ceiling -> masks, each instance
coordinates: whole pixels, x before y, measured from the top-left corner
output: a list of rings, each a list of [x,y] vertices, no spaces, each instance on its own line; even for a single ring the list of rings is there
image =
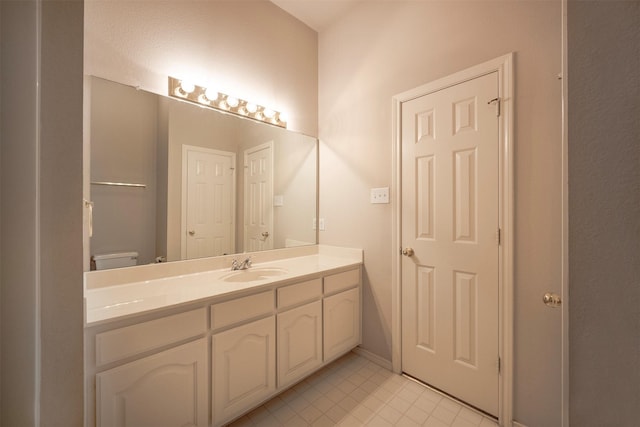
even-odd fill
[[[366,0],[270,0],[275,4],[319,33],[330,25],[358,3]]]

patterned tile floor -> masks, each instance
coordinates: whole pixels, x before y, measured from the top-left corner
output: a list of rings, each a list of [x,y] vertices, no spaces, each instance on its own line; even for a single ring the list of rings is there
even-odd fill
[[[380,426],[475,427],[498,427],[496,422],[439,393],[408,378],[395,374],[364,358],[353,353],[349,353],[285,392],[232,423],[230,427],[261,426],[321,427],[330,426]]]

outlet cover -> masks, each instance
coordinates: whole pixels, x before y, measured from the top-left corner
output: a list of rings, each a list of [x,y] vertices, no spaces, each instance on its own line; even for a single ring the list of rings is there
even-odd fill
[[[375,188],[371,189],[370,202],[373,204],[389,204],[389,190],[388,186],[383,188]]]

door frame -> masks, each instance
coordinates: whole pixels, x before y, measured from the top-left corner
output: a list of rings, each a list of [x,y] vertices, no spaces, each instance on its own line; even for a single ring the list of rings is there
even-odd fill
[[[198,146],[182,144],[182,168],[181,199],[181,259],[186,261],[187,249],[187,207],[188,177],[188,152],[192,151],[223,156],[231,158],[233,174],[231,185],[231,213],[232,225],[230,238],[233,245],[234,251],[236,246],[236,229],[237,225],[236,214],[236,179],[235,175],[236,165],[236,153],[229,151],[225,151]]]
[[[392,237],[392,364],[394,372],[402,373],[401,334],[401,255],[402,240],[401,227],[402,211],[401,188],[402,158],[401,154],[402,144],[401,125],[402,103],[493,72],[498,72],[498,92],[500,100],[499,135],[499,220],[501,242],[499,249],[499,328],[498,338],[501,366],[498,397],[498,413],[500,425],[508,426],[512,425],[513,415],[513,315],[514,293],[513,273],[514,245],[514,182],[513,135],[514,83],[513,66],[514,52],[505,55],[447,76],[394,96],[393,101],[392,189]]]
[[[561,297],[562,323],[561,327],[562,349],[562,359],[561,364],[562,386],[561,395],[562,399],[561,412],[563,427],[570,427],[569,400],[569,337],[569,217],[569,190],[568,183],[569,179],[568,152],[568,72],[567,19],[568,0],[561,0],[562,25],[561,32],[561,71],[560,75],[562,90],[562,169],[561,173],[562,179],[562,200],[561,204],[562,218],[562,258]]]

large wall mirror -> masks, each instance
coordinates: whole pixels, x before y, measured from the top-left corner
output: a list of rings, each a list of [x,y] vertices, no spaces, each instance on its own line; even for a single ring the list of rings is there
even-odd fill
[[[138,252],[138,265],[164,261],[171,261],[313,244],[318,243],[314,223],[317,212],[317,142],[315,138],[144,91],[95,77],[88,77],[89,102],[85,107],[90,118],[90,176],[93,217],[90,256],[126,252]]]

